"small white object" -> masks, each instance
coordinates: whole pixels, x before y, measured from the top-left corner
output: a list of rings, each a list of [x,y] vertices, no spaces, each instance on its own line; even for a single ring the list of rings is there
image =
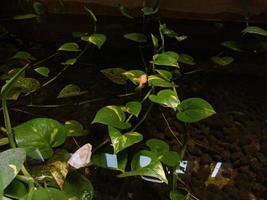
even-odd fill
[[[179,174],[185,174],[187,167],[187,165],[188,161],[180,161],[179,169],[176,170],[176,173]]]
[[[81,147],[73,154],[72,155],[70,159],[68,160],[68,164],[74,168],[77,169],[88,166],[91,160],[92,150],[92,145],[88,143]]]
[[[118,155],[114,154],[105,153],[105,155],[107,167],[117,169],[118,167],[118,161],[117,156]]]
[[[140,167],[143,167],[141,168],[148,166],[150,164],[151,160],[151,158],[150,157],[141,155],[139,159],[139,163]]]
[[[216,177],[216,176],[220,169],[222,164],[222,162],[217,162],[217,163],[211,175],[212,178]]]

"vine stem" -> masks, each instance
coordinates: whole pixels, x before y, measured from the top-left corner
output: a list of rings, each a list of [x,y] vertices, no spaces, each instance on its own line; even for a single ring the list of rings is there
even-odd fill
[[[140,121],[136,124],[134,128],[131,129],[131,132],[135,131],[145,120],[148,114],[151,110],[153,106],[153,103],[151,103],[148,109]]]

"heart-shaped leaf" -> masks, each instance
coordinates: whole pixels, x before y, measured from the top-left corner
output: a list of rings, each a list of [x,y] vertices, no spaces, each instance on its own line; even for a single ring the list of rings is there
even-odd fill
[[[178,60],[178,62],[190,65],[195,65],[194,58],[191,56],[187,54],[180,54]]]
[[[165,52],[160,54],[155,54],[153,57],[153,63],[156,65],[170,66],[175,67],[179,67],[178,64],[178,60],[179,56],[176,52],[170,51]]]
[[[20,148],[13,148],[0,153],[0,161],[1,159],[0,166],[0,172],[2,180],[2,189],[5,189],[11,182],[16,176],[19,172],[23,166],[23,164],[26,159],[26,153],[24,149]]]
[[[39,74],[45,77],[48,77],[49,76],[49,72],[50,72],[49,68],[45,67],[38,67],[33,70],[35,71]]]
[[[128,34],[124,34],[124,38],[128,39],[132,41],[140,43],[144,43],[147,42],[147,39],[145,35],[141,33],[126,33]]]
[[[35,18],[37,17],[37,15],[32,13],[27,13],[29,14],[18,15],[14,16],[13,19],[18,20],[23,20]]]
[[[94,191],[92,183],[84,176],[77,171],[72,171],[69,173],[68,174],[63,187],[63,190],[67,198],[65,198],[69,200],[71,199],[92,200],[94,196]]]
[[[15,139],[18,146],[25,149],[27,153],[27,155],[35,159],[47,159],[53,155],[53,151],[52,147],[57,147],[63,144],[65,140],[67,130],[62,124],[55,120],[47,118],[36,118],[23,123],[19,125],[14,128],[15,134]]]
[[[70,85],[66,85],[59,93],[57,97],[58,98],[65,98],[77,96],[82,95],[88,92],[86,91],[81,91],[80,87],[74,84],[68,84]]]
[[[77,58],[73,58],[69,59],[62,63],[60,64],[67,65],[73,65],[77,62]]]
[[[39,187],[36,191],[35,189],[32,197],[32,200],[49,200],[54,199],[67,200],[67,198],[64,192],[59,190],[55,188],[49,187],[43,188]]]
[[[172,78],[172,73],[170,71],[166,70],[162,70],[156,69],[155,71],[163,78],[168,81],[170,81]]]
[[[156,153],[163,153],[169,151],[169,146],[167,142],[166,144],[166,142],[162,140],[156,139],[152,138],[154,139],[150,139],[146,141],[146,145],[150,148],[150,150]]]
[[[131,71],[124,72],[123,75],[125,75],[133,84],[138,85],[139,83],[139,78],[146,73],[140,70],[129,70]]]
[[[127,106],[121,107],[123,111],[134,115],[134,116],[138,117],[138,116],[140,113],[142,108],[142,104],[140,102],[136,101],[133,101],[129,102],[125,105]]]
[[[125,122],[126,117],[125,114],[119,106],[111,105],[110,106],[106,106],[102,108],[97,112],[95,117],[92,123],[100,123],[106,125],[112,126],[116,128],[123,129],[127,129],[131,127],[131,126],[129,123]]]
[[[26,200],[26,198],[24,198],[28,193],[26,185],[20,181],[19,181],[16,179],[14,179],[8,186],[5,190],[5,194],[6,196],[10,196],[17,199]]]
[[[30,93],[34,92],[39,89],[40,85],[40,84],[38,80],[33,78],[19,78],[14,85],[14,88],[19,88],[24,93]]]
[[[83,36],[82,35],[81,40],[89,42],[95,45],[100,49],[105,42],[106,40],[106,36],[103,34],[93,34],[89,36]]]
[[[69,42],[71,43],[65,43],[59,47],[58,51],[62,51],[73,52],[81,51],[78,44],[73,42]]]
[[[158,92],[157,95],[150,95],[149,98],[152,102],[160,104],[164,106],[169,107],[175,110],[180,102],[176,94],[173,90],[167,89],[165,89]]]
[[[143,140],[143,136],[140,133],[136,132],[128,132],[124,134],[120,134],[122,133],[118,130],[110,126],[108,128],[109,134],[114,150],[114,154],[116,154],[121,151],[128,147],[133,145]]]
[[[256,35],[266,36],[267,38],[267,31],[265,29],[255,26],[250,26],[246,27],[242,32],[243,33],[258,34]]]
[[[231,64],[234,60],[233,58],[228,56],[222,57],[215,56],[211,58],[213,62],[219,65],[224,66]]]
[[[105,69],[101,70],[101,74],[102,72],[108,79],[117,84],[122,85],[126,84],[127,82],[125,76],[123,76],[123,73],[127,71],[126,70],[119,68],[107,68],[109,69]]]
[[[150,86],[165,87],[167,88],[172,87],[176,86],[172,83],[171,83],[168,81],[162,78],[158,75],[152,75],[148,76],[148,82]]]
[[[67,131],[67,136],[81,136],[88,135],[88,131],[85,129],[84,129],[82,124],[75,120],[70,120],[65,122],[65,127]]]
[[[178,110],[179,110],[176,115],[177,119],[186,123],[190,123],[197,122],[210,116],[216,113],[211,105],[206,101],[200,98],[188,98],[190,99],[183,100],[178,106]]]
[[[239,44],[235,41],[226,41],[221,44],[221,45],[234,51],[240,52],[244,51],[239,47]]]
[[[11,58],[15,59],[28,60],[33,60],[33,61],[37,59],[30,54],[30,53],[23,51],[19,51]]]
[[[173,151],[167,151],[169,152],[164,152],[163,154],[159,156],[160,161],[166,165],[171,167],[175,167],[179,165],[181,159],[179,154],[177,152]]]
[[[131,167],[132,171],[126,172],[119,175],[117,176],[120,177],[139,176],[144,176],[153,177],[158,179],[168,184],[168,181],[165,175],[161,162],[160,162],[155,154],[155,153],[149,151],[143,150],[141,151],[139,151],[133,158],[131,163]]]
[[[126,151],[122,151],[124,152],[119,152],[118,154],[114,154],[109,152],[102,153],[93,155],[92,159],[92,163],[97,166],[104,168],[107,168],[113,170],[117,170],[123,172],[125,172],[126,164],[127,166],[128,157]]]

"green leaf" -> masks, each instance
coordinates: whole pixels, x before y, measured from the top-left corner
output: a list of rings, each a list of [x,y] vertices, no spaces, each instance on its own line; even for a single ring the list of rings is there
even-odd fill
[[[85,12],[86,10],[89,15],[90,15],[94,22],[95,24],[97,21],[97,19],[95,15],[90,9],[85,6],[84,5]]]
[[[154,9],[150,7],[144,7],[141,9],[144,15],[152,15],[158,12],[159,10],[159,8]]]
[[[127,71],[122,74],[125,75],[133,84],[138,85],[139,83],[139,77],[145,74],[146,73],[140,70],[129,70],[131,71]]]
[[[18,20],[23,20],[35,18],[37,17],[37,15],[32,13],[27,13],[29,14],[18,15],[14,16],[13,19]]]
[[[9,141],[7,137],[3,137],[5,138],[1,138],[0,141],[0,146],[3,146],[9,144]]]
[[[67,65],[73,65],[77,62],[77,58],[73,58],[69,59],[62,63],[60,64]]]
[[[178,60],[178,62],[190,65],[195,65],[194,58],[191,56],[187,54],[180,54]]]
[[[30,93],[34,92],[40,88],[40,84],[38,80],[33,78],[19,78],[14,87],[19,88],[20,88],[23,93]]]
[[[102,108],[97,112],[95,117],[93,121],[92,120],[92,124],[95,123],[100,123],[106,125],[112,126],[116,128],[123,129],[127,129],[131,127],[131,126],[129,123],[125,122],[126,117],[125,114],[120,107],[114,105],[110,105]]]
[[[119,68],[107,68],[109,69],[105,69],[101,70],[101,73],[105,74],[103,75],[105,76],[110,80],[115,83],[121,85],[125,85],[127,83],[126,79],[123,75],[124,72],[126,72],[126,70]]]
[[[165,152],[161,155],[160,156],[159,158],[161,162],[168,166],[173,167],[178,166],[180,162],[180,157],[178,153],[174,151],[167,151],[169,152]]]
[[[2,181],[2,188],[5,189],[11,182],[16,176],[19,172],[23,166],[23,164],[26,159],[26,153],[24,149],[20,148],[13,148],[11,149],[10,149],[0,153],[0,161],[1,159],[0,166],[0,170]]]
[[[57,147],[61,145],[65,142],[67,130],[62,124],[55,120],[47,118],[36,118],[23,123],[19,125],[14,128],[15,134],[15,139],[18,146],[25,149],[27,153],[27,155],[35,159],[47,159],[53,155],[53,147]]]
[[[109,137],[110,135],[111,140],[114,150],[114,154],[116,154],[121,151],[128,147],[133,145],[143,140],[143,136],[140,133],[136,132],[128,132],[122,135],[120,131],[116,129],[111,126],[108,127],[109,133]]]
[[[59,47],[58,51],[62,51],[73,52],[82,51],[79,49],[79,45],[77,43],[71,42],[69,43],[65,43]]]
[[[151,36],[154,48],[157,49],[158,47],[158,38],[154,35],[151,33]]]
[[[52,200],[54,199],[67,200],[67,198],[64,192],[61,191],[55,188],[49,187],[43,188],[39,187],[36,191],[35,189],[32,197],[32,200]]]
[[[124,34],[124,38],[128,39],[132,41],[140,43],[144,43],[147,42],[147,39],[145,35],[141,33],[126,33],[128,34]]]
[[[75,120],[70,120],[65,122],[65,127],[67,131],[67,136],[81,136],[88,135],[88,131],[83,128],[82,124]]]
[[[239,47],[239,44],[235,41],[224,41],[221,45],[234,51],[240,52],[244,51]]]
[[[187,36],[186,35],[182,35],[180,36],[176,36],[175,39],[179,42],[183,41],[187,39]]]
[[[148,82],[150,86],[165,87],[167,88],[172,87],[176,86],[172,83],[171,83],[168,81],[162,78],[158,75],[152,75],[148,76]]]
[[[170,51],[165,52],[160,54],[155,54],[153,57],[153,63],[156,65],[170,66],[175,67],[179,67],[178,64],[178,60],[179,56],[176,52]]]
[[[156,69],[155,71],[163,78],[166,80],[170,81],[172,78],[172,73],[170,71],[166,70],[162,70]]]
[[[150,95],[149,98],[152,102],[160,104],[164,106],[169,107],[175,110],[177,110],[176,109],[180,102],[176,94],[173,90],[167,89],[165,89],[158,92],[157,95]]]
[[[16,59],[29,60],[33,60],[33,61],[37,59],[30,54],[30,53],[23,51],[18,51],[12,58],[12,59]]]
[[[144,150],[140,151],[133,157],[131,164],[131,167],[132,171],[126,172],[119,175],[117,176],[120,177],[139,176],[146,176],[156,178],[168,184],[168,181],[166,177],[161,163],[158,159],[156,155],[152,152]],[[145,163],[142,161],[145,160]]]
[[[119,152],[118,154],[106,153],[94,154],[92,158],[92,163],[97,166],[104,168],[107,168],[113,170],[117,170],[123,172],[125,172],[125,170],[127,163],[128,157],[126,151],[122,151],[124,152]]]
[[[45,67],[38,67],[33,70],[35,71],[39,74],[45,77],[48,77],[49,76],[49,72],[50,72],[49,68]]]
[[[15,178],[5,190],[5,195],[18,199],[23,199],[28,193],[27,188],[24,183],[21,182],[16,179]]]
[[[242,33],[246,33],[255,34],[267,37],[267,31],[265,29],[255,26],[249,26],[245,28],[242,32]]]
[[[72,171],[69,173],[68,174],[63,187],[63,191],[68,199],[75,199],[88,200],[92,200],[94,195],[94,191],[92,183],[84,176],[77,171]]]
[[[65,86],[59,93],[57,97],[58,98],[67,98],[81,95],[87,93],[87,91],[81,91],[80,87],[74,84],[69,84]]]
[[[154,139],[150,139],[146,141],[146,145],[150,148],[150,150],[156,153],[161,153],[168,152],[169,150],[169,146],[166,142],[162,140],[156,139],[152,138]]]
[[[178,112],[176,115],[177,119],[181,121],[186,123],[190,123],[197,122],[210,116],[216,113],[211,105],[206,101],[200,98],[188,98],[190,99],[183,100],[178,106]]]
[[[122,5],[119,5],[119,9],[122,14],[123,15],[128,18],[132,19],[135,17],[132,17],[129,13],[129,9],[126,7]]]
[[[219,65],[224,66],[231,64],[234,60],[234,58],[228,56],[222,57],[215,56],[211,58],[213,62]]]
[[[136,101],[130,101],[132,102],[128,102],[125,107],[122,107],[122,110],[125,112],[132,114],[137,117],[138,117],[138,116],[140,113],[142,108],[142,104],[140,102]]]
[[[3,199],[4,190],[3,185],[3,177],[2,179],[3,176],[1,171],[0,174],[0,199]]]
[[[188,193],[186,191],[182,190],[174,190],[176,191],[171,191],[170,194],[170,199],[173,200],[187,200],[188,198]]]
[[[95,45],[100,49],[105,42],[106,40],[106,36],[103,34],[93,34],[89,36],[83,36],[82,35],[81,40],[89,42]]]

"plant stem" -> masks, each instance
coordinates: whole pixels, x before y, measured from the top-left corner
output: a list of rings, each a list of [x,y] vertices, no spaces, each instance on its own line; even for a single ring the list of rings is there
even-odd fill
[[[132,128],[131,132],[135,131],[144,121],[146,118],[148,114],[151,110],[153,106],[153,103],[151,103],[148,109],[140,121],[136,124],[134,128]]]
[[[110,141],[110,140],[111,139],[107,138],[95,148],[92,150],[92,153],[96,152],[96,151],[102,147]]]

